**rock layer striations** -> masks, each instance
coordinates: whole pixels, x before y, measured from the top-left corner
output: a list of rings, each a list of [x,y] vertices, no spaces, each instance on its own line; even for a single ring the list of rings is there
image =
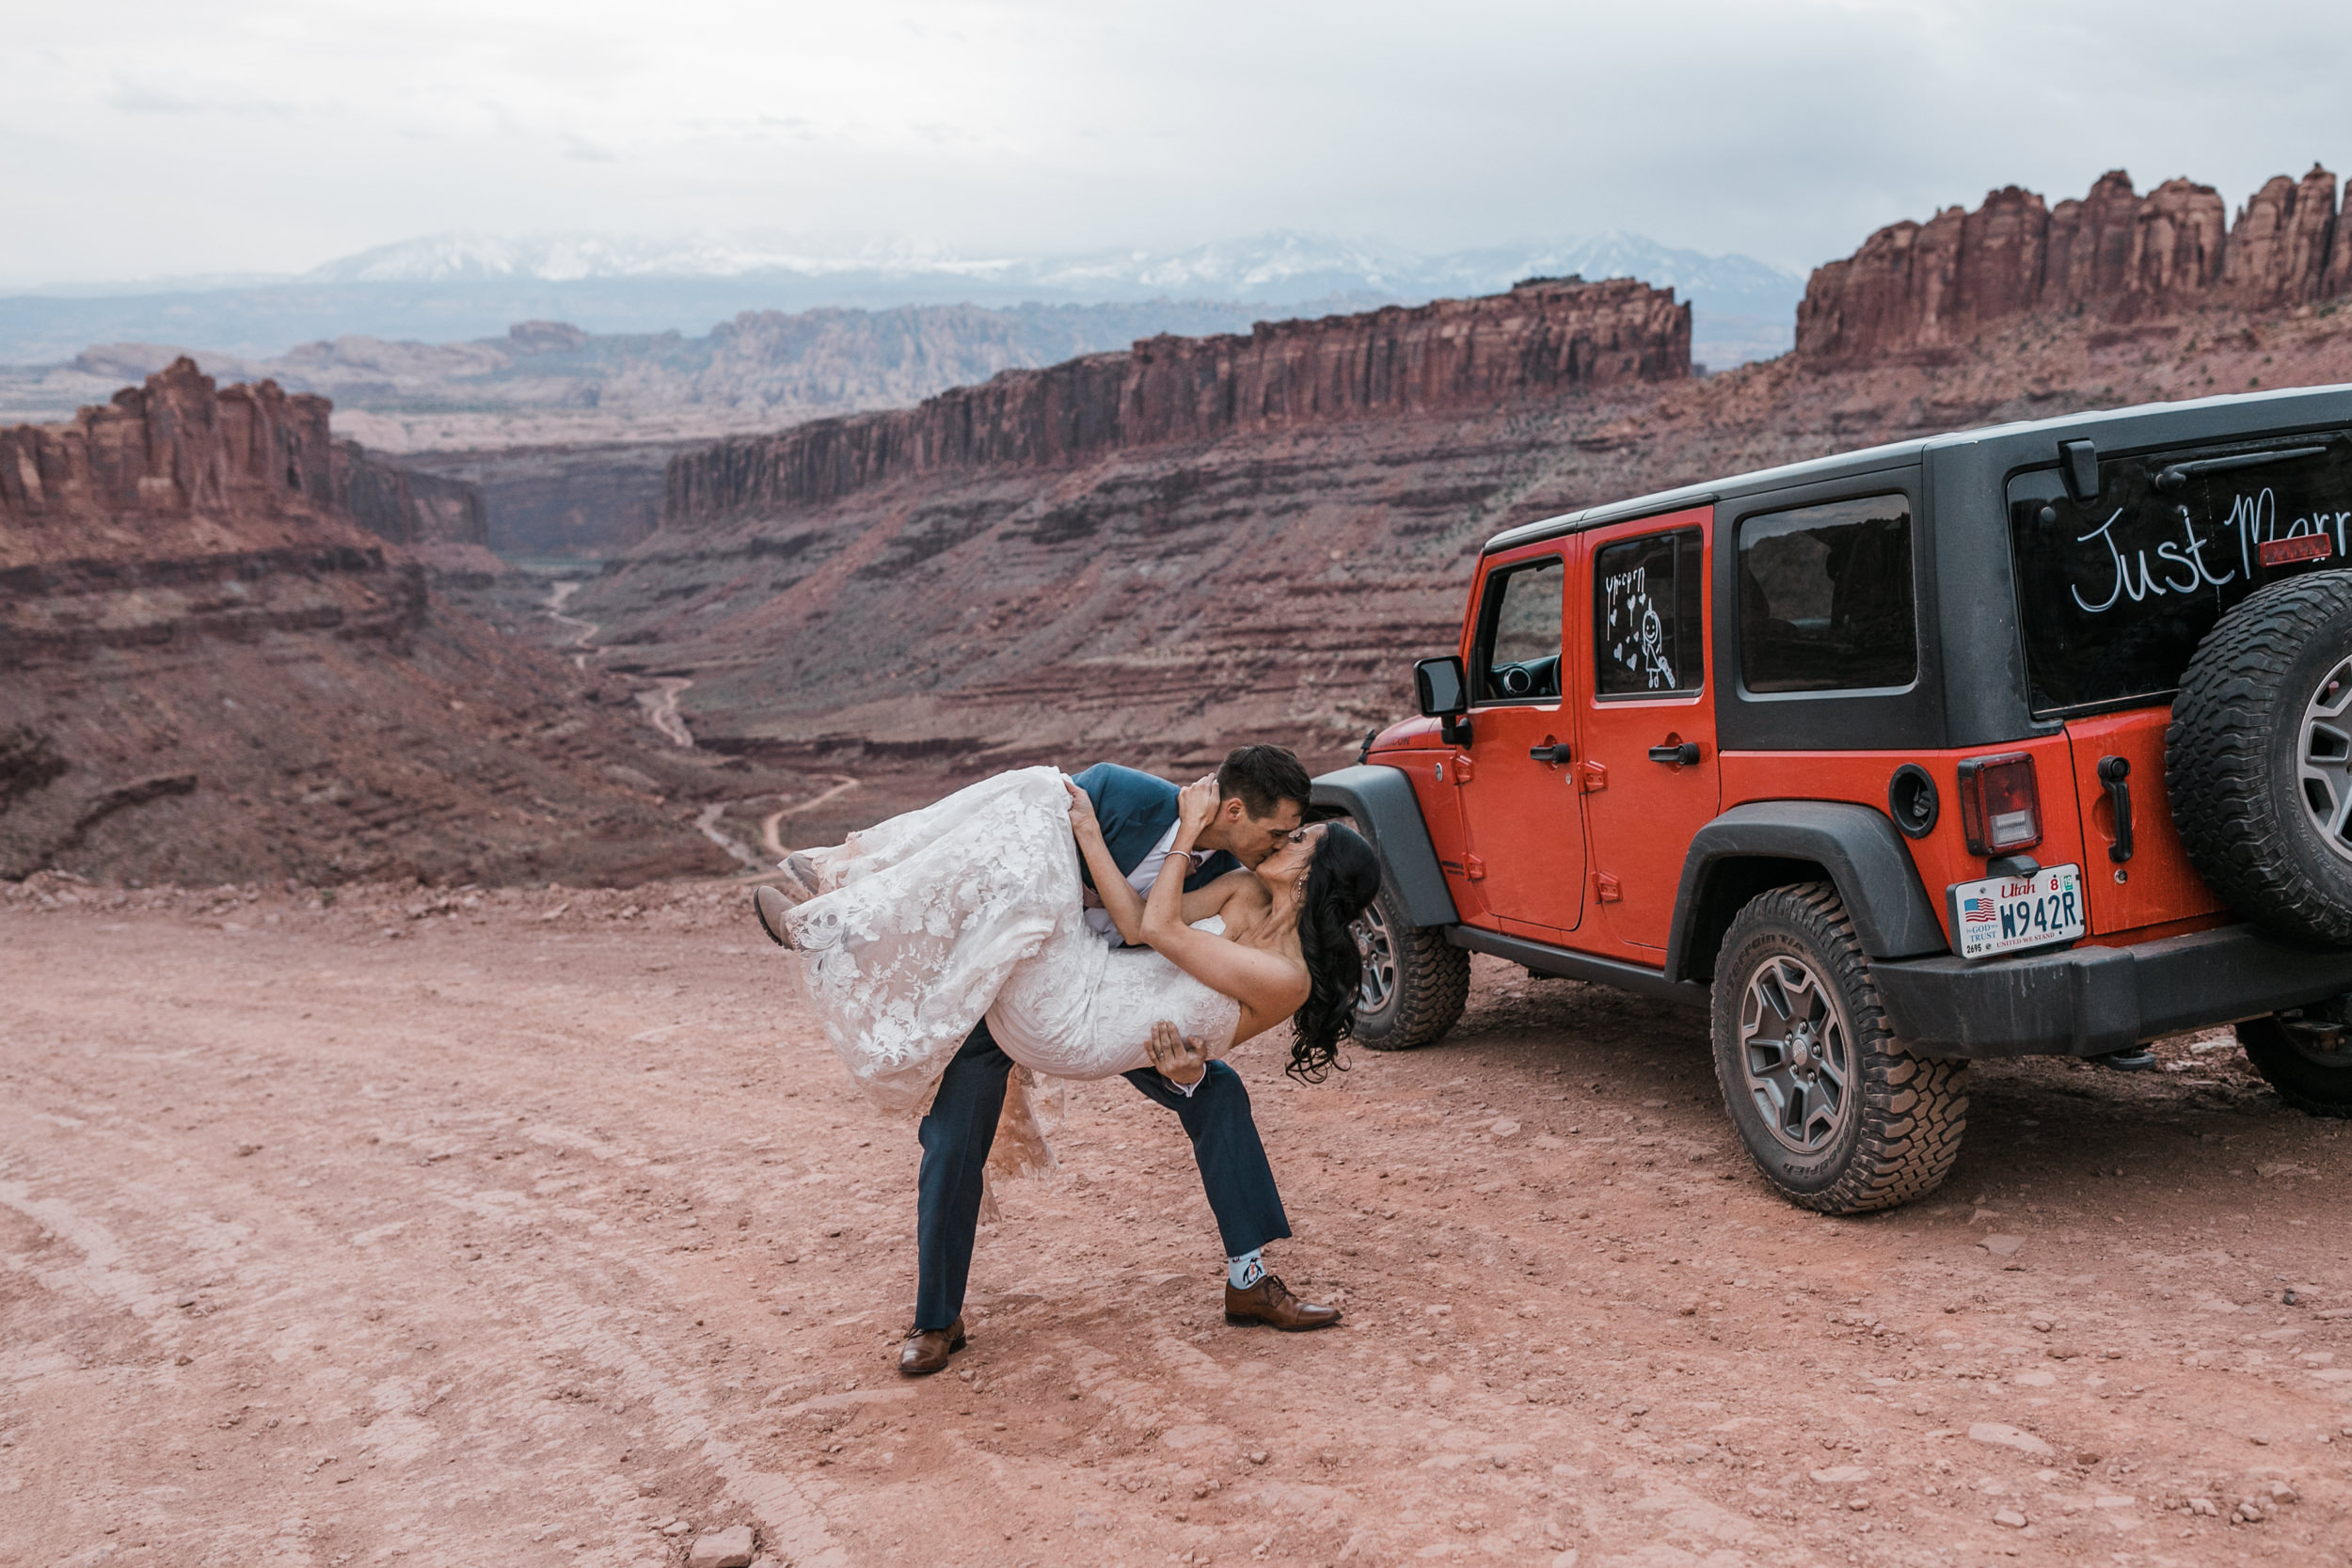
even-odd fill
[[[103,405],[83,408],[67,423],[0,428],[0,569],[42,561],[165,559],[315,545],[362,543],[354,529],[395,544],[480,546],[486,540],[479,499],[464,484],[380,465],[356,444],[330,436],[328,399],[285,392],[273,381],[220,388],[184,356]]]
[[[1502,294],[1316,320],[1257,325],[1248,336],[1144,339],[1127,352],[1094,355],[942,393],[913,409],[817,420],[772,436],[731,439],[672,460],[662,526],[673,531],[779,506],[822,503],[882,483],[994,465],[1057,467],[1121,451],[1324,425],[1353,420],[1434,416],[1489,409],[1515,400],[1679,380],[1690,375],[1690,309],[1664,292],[1632,280],[1535,279]]]
[[[710,790],[709,767],[639,745],[596,702],[626,709],[631,695],[446,604],[433,591],[422,559],[481,537],[463,487],[383,470],[359,450],[329,440],[327,402],[262,384],[221,388],[184,359],[63,425],[0,429],[0,878],[50,866],[113,878],[215,881],[294,875],[319,880],[411,875],[452,880],[628,879],[723,868],[727,860],[660,798]]]
[[[2314,227],[2333,199],[2325,177],[2257,199],[2233,242],[2193,186],[2137,197],[2121,178],[2054,215],[2021,191],[1945,221],[1899,279],[1885,236],[1816,278],[1815,292],[1858,312],[1875,277],[1871,340],[1899,345],[1842,360],[1816,352],[1699,379],[1681,375],[1671,304],[1634,284],[1523,291],[1495,299],[1138,349],[994,381],[903,413],[803,428],[677,460],[666,522],[580,591],[574,611],[601,623],[614,659],[694,683],[681,705],[705,743],[876,781],[895,768],[913,798],[989,768],[1049,759],[1074,768],[1106,755],[1183,774],[1244,738],[1285,739],[1326,767],[1349,757],[1367,729],[1410,711],[1409,659],[1454,647],[1477,546],[1498,530],[1548,514],[1901,437],[2081,408],[2352,377],[2352,311],[2290,303],[2334,257]],[[1935,321],[1988,323],[1924,356],[1913,278],[1941,279]],[[1564,351],[1580,310],[1625,324],[1612,360]],[[2133,293],[2201,304],[2117,327]],[[2086,309],[2041,309],[2049,277]]]
[[[1860,363],[1896,354],[1947,351],[2001,320],[2028,312],[2088,313],[2119,325],[2213,306],[2269,312],[2352,293],[2352,240],[2338,210],[2336,176],[2316,166],[2299,181],[2276,176],[2232,218],[2214,188],[2176,178],[2141,197],[2122,170],[2106,174],[2085,198],[2047,206],[2040,195],[2013,186],[1992,192],[1973,213],[1953,206],[1923,223],[1906,221],[1877,230],[1853,256],[1817,269],[1798,309],[1798,353],[1815,362]]]

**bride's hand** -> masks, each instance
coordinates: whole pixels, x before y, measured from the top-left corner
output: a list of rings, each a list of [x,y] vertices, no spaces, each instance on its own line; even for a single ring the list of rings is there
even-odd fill
[[[1189,843],[1214,817],[1220,800],[1220,793],[1216,778],[1212,774],[1181,788],[1179,799],[1179,832]]]
[[[1082,842],[1101,836],[1100,823],[1091,800],[1085,791],[1065,778],[1063,782],[1071,798],[1069,815],[1073,832]]]
[[[1173,1022],[1163,1021],[1153,1025],[1148,1048],[1152,1064],[1162,1076],[1180,1085],[1189,1085],[1197,1083],[1204,1076],[1210,1054],[1207,1041],[1200,1037],[1184,1037]]]

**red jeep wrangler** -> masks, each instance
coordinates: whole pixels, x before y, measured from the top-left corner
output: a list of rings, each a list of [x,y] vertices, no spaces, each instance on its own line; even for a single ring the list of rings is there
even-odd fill
[[[1415,666],[1422,716],[1370,736],[1359,764],[1316,780],[1317,805],[1352,817],[1378,847],[1388,876],[1359,933],[1368,960],[1357,1037],[1372,1049],[1417,1048],[1443,1036],[1464,1007],[1470,953],[1711,1007],[1715,1067],[1727,1108],[1762,1172],[1798,1204],[1841,1213],[1890,1206],[1931,1190],[1951,1167],[1963,1126],[1968,1059],[2052,1053],[2147,1067],[2147,1039],[2232,1022],[2249,1058],[2290,1103],[2322,1115],[2352,1114],[2352,387],[2133,408],[1907,441],[1514,527],[1484,546],[1456,654]]]

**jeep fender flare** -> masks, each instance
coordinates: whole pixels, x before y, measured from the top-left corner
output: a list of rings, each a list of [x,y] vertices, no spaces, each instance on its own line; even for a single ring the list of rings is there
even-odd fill
[[[1343,768],[1312,780],[1311,803],[1327,814],[1343,813],[1352,818],[1375,850],[1391,886],[1395,889],[1416,927],[1454,927],[1459,919],[1409,778],[1398,768],[1368,763]]]
[[[1663,971],[1668,981],[1709,978],[1724,934],[1740,906],[1770,888],[1816,878],[1812,865],[1826,873],[1841,897],[1865,954],[1873,958],[1902,958],[1947,952],[1949,942],[1897,828],[1883,811],[1855,803],[1794,800],[1747,802],[1722,813],[1693,835],[1683,866]]]

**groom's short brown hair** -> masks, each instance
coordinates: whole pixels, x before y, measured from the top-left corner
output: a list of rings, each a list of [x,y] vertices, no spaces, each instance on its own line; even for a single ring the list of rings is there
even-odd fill
[[[1273,817],[1282,801],[1295,801],[1303,813],[1310,806],[1311,779],[1294,752],[1281,746],[1261,744],[1239,747],[1230,752],[1218,769],[1217,780],[1222,799],[1239,798],[1252,818]]]

